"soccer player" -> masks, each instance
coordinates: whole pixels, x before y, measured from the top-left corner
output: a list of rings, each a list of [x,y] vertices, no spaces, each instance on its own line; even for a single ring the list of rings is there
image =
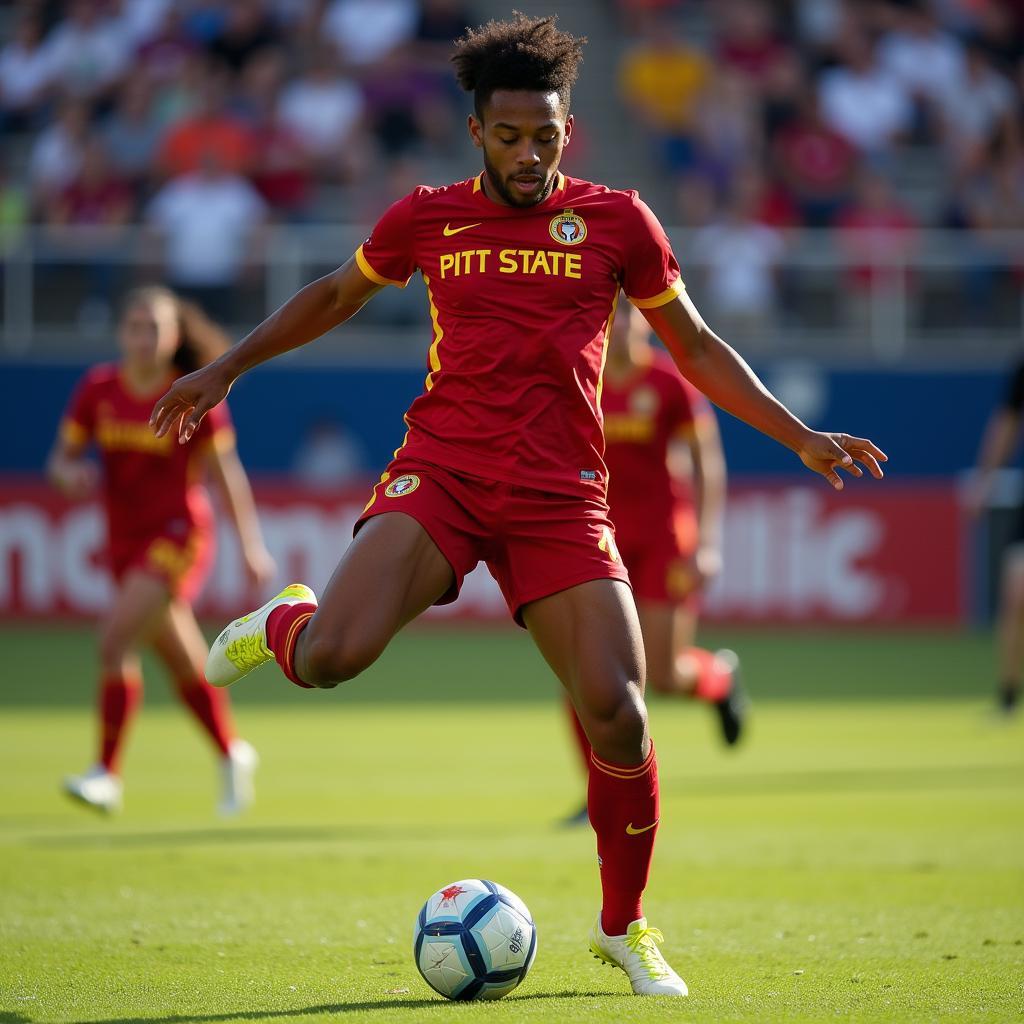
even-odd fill
[[[564,177],[557,166],[574,128],[568,101],[585,41],[558,30],[554,19],[517,16],[466,32],[452,55],[461,86],[474,95],[468,133],[483,156],[482,173],[442,188],[418,187],[386,212],[362,246],[338,270],[306,286],[223,357],[177,382],[154,406],[153,424],[158,437],[172,429],[186,443],[244,370],[312,340],[350,318],[379,288],[404,285],[418,269],[426,284],[433,331],[424,390],[406,413],[407,435],[368,501],[357,532],[319,602],[304,585],[292,585],[259,610],[230,624],[215,641],[206,667],[212,683],[225,686],[271,658],[300,687],[332,687],[359,674],[379,656],[395,633],[431,605],[455,600],[465,574],[482,559],[495,577],[516,621],[525,627],[571,696],[593,748],[588,804],[597,839],[603,901],[589,944],[595,957],[622,968],[638,994],[686,995],[686,986],[659,951],[660,932],[648,926],[641,907],[659,817],[657,770],[643,699],[645,670],[641,635],[627,574],[617,554],[606,500],[599,396],[605,346],[620,286],[642,310],[683,371],[712,400],[789,446],[809,466],[840,488],[839,468],[881,476],[881,451],[868,440],[809,430],[770,395],[739,356],[706,327],[687,297],[665,231],[636,194]]]
[[[702,589],[721,569],[721,522],[725,498],[725,462],[715,416],[709,403],[650,342],[650,328],[639,309],[628,302],[619,308],[610,336],[602,393],[608,497],[618,550],[630,577],[644,642],[648,684],[660,693],[706,701],[716,710],[726,744],[738,743],[744,723],[746,702],[740,685],[737,656],[731,651],[712,652],[694,645]],[[567,702],[570,721],[589,776],[591,748],[571,702]],[[586,805],[566,822],[580,825],[588,821]]]
[[[96,464],[87,456],[91,444],[99,450],[108,532],[108,562],[116,586],[113,602],[100,625],[99,757],[93,768],[65,780],[64,790],[79,802],[108,813],[120,809],[123,789],[119,762],[127,728],[141,700],[142,684],[138,646],[150,643],[175,681],[176,693],[212,741],[220,756],[221,786],[219,813],[230,817],[250,804],[257,754],[247,742],[236,737],[225,692],[211,687],[203,674],[208,649],[190,605],[202,585],[212,561],[214,524],[209,498],[200,478],[208,471],[224,494],[225,503],[240,537],[247,574],[253,584],[267,583],[275,567],[263,544],[249,483],[238,458],[226,405],[217,404],[186,446],[155,437],[147,424],[153,401],[180,373],[203,365],[228,348],[222,333],[196,308],[162,287],[142,287],[128,294],[118,328],[120,362],[95,366],[80,381],[66,411],[46,468],[53,483],[71,498],[91,496],[99,482]]]
[[[998,620],[998,668],[997,707],[1005,716],[1013,715],[1017,709],[1020,697],[1022,663],[1024,659],[1024,503],[1018,513],[1014,532],[1002,556],[1002,576]],[[994,484],[996,471],[1009,460],[1019,440],[1024,410],[1024,359],[1014,367],[1001,401],[990,417],[982,441],[974,483],[967,497],[968,510],[974,517],[980,514],[987,504]]]

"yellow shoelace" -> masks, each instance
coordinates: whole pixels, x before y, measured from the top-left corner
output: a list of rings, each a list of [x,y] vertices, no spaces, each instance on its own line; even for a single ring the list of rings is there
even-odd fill
[[[636,953],[642,965],[652,978],[667,977],[671,972],[656,944],[664,941],[664,937],[658,928],[644,928],[626,936],[625,943],[632,951]]]
[[[225,652],[226,657],[238,668],[247,671],[262,665],[272,657],[261,631],[259,634],[241,636],[231,643]]]

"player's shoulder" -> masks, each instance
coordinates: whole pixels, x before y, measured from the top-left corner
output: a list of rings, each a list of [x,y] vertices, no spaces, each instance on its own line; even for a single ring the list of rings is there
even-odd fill
[[[106,362],[90,366],[81,377],[81,388],[91,390],[105,390],[119,388],[120,372],[118,364],[114,362]]]
[[[563,176],[563,192],[566,205],[579,204],[602,206],[625,216],[629,215],[640,209],[648,209],[636,189],[618,189],[599,183],[567,176]]]
[[[412,205],[429,207],[439,203],[460,202],[471,197],[478,188],[479,177],[437,186],[420,184],[413,188],[403,199]]]

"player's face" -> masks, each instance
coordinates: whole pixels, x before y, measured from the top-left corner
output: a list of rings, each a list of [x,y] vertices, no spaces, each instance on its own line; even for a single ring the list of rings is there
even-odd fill
[[[140,367],[169,367],[180,342],[179,324],[175,305],[169,300],[156,299],[137,303],[126,309],[120,322],[118,335],[121,348],[126,361]]]
[[[558,93],[520,90],[496,90],[485,107],[482,121],[471,115],[469,119],[469,130],[475,145],[483,150],[486,190],[490,198],[510,206],[527,207],[543,202],[551,192],[564,146],[568,143],[572,130],[572,117],[565,114]]]

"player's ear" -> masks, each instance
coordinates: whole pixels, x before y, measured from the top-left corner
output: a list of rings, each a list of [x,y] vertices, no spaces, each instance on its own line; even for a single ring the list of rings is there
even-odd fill
[[[468,117],[468,129],[475,148],[483,148],[483,125],[472,113]]]
[[[573,130],[574,122],[573,115],[569,114],[566,119],[564,127],[563,148],[568,145]]]

